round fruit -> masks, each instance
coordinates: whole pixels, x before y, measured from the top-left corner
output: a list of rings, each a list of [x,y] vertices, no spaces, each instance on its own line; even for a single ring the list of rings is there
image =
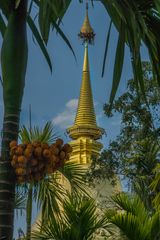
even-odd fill
[[[33,147],[31,143],[30,143],[28,144],[27,145],[28,150],[29,149],[33,149]]]
[[[43,154],[44,157],[46,158],[50,158],[51,154],[50,150],[48,149],[44,149]]]
[[[60,150],[59,149],[58,147],[55,147],[51,149],[52,154],[54,155],[58,155]]]
[[[41,145],[43,149],[48,149],[49,147],[50,146],[46,143],[42,143],[42,145]]]
[[[61,151],[59,155],[61,160],[63,160],[64,159],[66,155],[64,151]]]
[[[41,157],[42,153],[42,149],[39,145],[39,147],[36,147],[34,151],[34,155],[39,158]]]
[[[27,147],[24,151],[24,156],[28,158],[30,158],[32,155],[32,149]]]
[[[20,146],[18,146],[16,150],[16,154],[18,155],[22,155],[23,153],[23,148]]]
[[[51,161],[52,162],[56,162],[57,160],[57,156],[53,155],[52,154]]]
[[[68,144],[65,144],[62,149],[66,152],[69,153],[73,152],[72,151],[72,147]]]
[[[26,170],[23,168],[16,168],[16,170],[15,170],[17,175],[25,175],[26,174]]]
[[[9,145],[10,147],[10,148],[18,146],[17,145],[17,141],[13,140],[14,141],[11,141]]]
[[[26,164],[27,160],[25,156],[18,156],[17,162],[19,163]]]

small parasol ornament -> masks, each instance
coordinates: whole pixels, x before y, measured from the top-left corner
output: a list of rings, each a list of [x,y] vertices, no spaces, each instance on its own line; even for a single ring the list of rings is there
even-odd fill
[[[83,42],[83,43],[87,43],[92,44],[94,43],[94,39],[95,35],[93,28],[91,26],[88,15],[88,3],[86,3],[86,14],[85,19],[79,34],[78,33],[79,38],[81,38]]]

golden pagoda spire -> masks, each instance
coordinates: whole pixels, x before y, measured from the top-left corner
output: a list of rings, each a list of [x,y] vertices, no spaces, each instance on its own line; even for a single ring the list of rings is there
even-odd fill
[[[76,139],[80,137],[89,137],[96,140],[100,138],[104,132],[104,130],[103,129],[98,127],[96,121],[96,116],[95,114],[93,101],[92,92],[90,80],[89,59],[88,54],[88,44],[93,42],[95,34],[89,22],[88,13],[88,3],[86,6],[86,15],[84,23],[82,27],[79,35],[83,40],[85,44],[84,61],[83,65],[82,78],[81,89],[79,99],[77,112],[74,124],[73,126],[67,129],[68,134],[69,134],[72,139]]]
[[[83,65],[82,80],[80,95],[79,100],[78,108],[76,116],[74,125],[78,125],[82,126],[83,125],[87,125],[96,126],[96,120],[93,102],[92,92],[91,88],[90,77],[89,65],[88,52],[88,45],[86,42],[85,46],[84,61]]]

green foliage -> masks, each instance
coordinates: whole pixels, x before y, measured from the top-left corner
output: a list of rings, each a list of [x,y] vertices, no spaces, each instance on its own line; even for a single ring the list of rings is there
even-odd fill
[[[31,224],[32,216],[32,201],[35,201],[39,210],[41,211],[42,215],[42,224],[46,224],[46,219],[55,218],[60,218],[60,210],[63,200],[63,199],[67,197],[67,191],[72,191],[72,194],[77,195],[80,193],[87,194],[87,187],[84,181],[84,177],[86,173],[86,169],[80,165],[76,163],[71,162],[67,162],[64,166],[54,173],[47,176],[43,179],[37,183],[25,184],[21,186],[18,186],[17,191],[22,198],[22,200],[26,201],[26,211],[27,233],[27,239],[30,239]],[[43,128],[36,127],[30,127],[28,130],[24,125],[21,129],[19,135],[22,143],[27,142],[32,143],[30,142],[38,141],[46,143],[51,144],[56,140],[56,136],[53,126],[51,122],[47,122]]]
[[[145,206],[139,197],[135,195],[134,196],[125,194],[126,193],[121,193],[113,197],[114,202],[118,205],[116,206],[119,207],[118,211],[107,212],[106,215],[107,219],[121,230],[127,238],[129,240],[138,240],[136,239],[145,240],[158,240],[160,236],[160,213],[159,211],[152,213],[145,208]]]
[[[155,208],[160,209],[160,163],[158,163],[155,168],[154,171],[155,176],[150,186],[153,191],[157,193],[155,196],[153,201]]]
[[[117,59],[121,60],[121,64],[117,68],[119,73],[122,71],[122,64],[124,56],[125,48],[122,46],[125,44],[129,47],[131,55],[131,60],[137,91],[141,90],[142,94],[145,95],[145,82],[143,76],[143,66],[141,65],[142,57],[141,59],[140,47],[143,42],[148,50],[149,56],[151,60],[152,69],[154,78],[160,86],[160,64],[160,60],[159,56],[160,46],[159,40],[160,36],[159,29],[160,25],[159,10],[159,2],[154,0],[145,1],[143,0],[135,0],[131,1],[125,0],[119,1],[115,0],[111,1],[105,0],[101,0],[101,1],[110,17],[120,36],[123,34],[125,28],[125,36],[121,40],[121,44],[122,50],[116,55],[115,66]],[[112,93],[110,99],[110,104],[112,104],[114,99],[115,93],[113,94],[118,87],[120,80],[121,74],[118,74],[119,75],[113,78],[113,82],[116,82],[116,88],[114,83],[112,89]],[[106,54],[104,57],[104,61],[105,63]],[[118,41],[117,46],[120,45]],[[104,67],[103,70],[104,73]]]
[[[93,239],[93,237],[96,232],[96,230],[102,228],[106,226],[106,222],[102,215],[101,216],[97,215],[97,211],[95,201],[91,199],[89,199],[81,195],[74,196],[70,195],[68,195],[63,201],[63,206],[61,212],[61,216],[59,219],[55,218],[50,218],[47,223],[40,228],[41,231],[37,231],[33,232],[32,237],[34,239],[44,239],[63,240],[61,239],[70,240],[86,240]]]
[[[159,117],[160,111],[160,97],[157,84],[152,77],[151,67],[149,63],[143,61],[143,75],[145,82],[145,88],[147,104],[143,96],[138,96],[134,79],[128,80],[127,91],[114,101],[113,104],[112,112],[108,111],[110,108],[110,104],[104,104],[104,110],[107,117],[112,117],[115,112],[120,114],[121,118],[121,126],[120,133],[115,140],[111,141],[108,148],[103,151],[99,159],[93,161],[90,172],[91,182],[93,178],[107,178],[114,182],[115,178],[115,174],[119,174],[126,179],[131,190],[136,191],[140,198],[143,199],[145,206],[149,208],[151,207],[151,202],[157,193],[158,189],[156,192],[151,190],[150,185],[154,178],[155,174],[153,171],[160,159],[159,152],[160,152],[159,143],[160,121]]]
[[[36,141],[37,141],[50,144],[54,142],[56,139],[57,137],[55,132],[54,134],[54,129],[52,124],[51,122],[47,122],[44,127],[40,129],[38,126],[30,127],[30,129],[28,129],[24,126],[22,126],[19,133],[19,137],[22,143],[26,143],[24,142],[30,143]]]

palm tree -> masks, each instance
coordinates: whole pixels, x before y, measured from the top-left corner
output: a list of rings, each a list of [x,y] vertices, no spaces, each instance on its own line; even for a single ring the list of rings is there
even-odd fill
[[[80,193],[87,194],[87,187],[83,180],[84,180],[86,169],[80,165],[72,162],[66,162],[64,166],[58,169],[55,173],[47,175],[45,178],[38,182],[33,182],[29,184],[23,184],[17,186],[17,192],[19,193],[18,198],[19,202],[26,200],[26,224],[27,226],[26,239],[30,240],[31,234],[32,212],[32,208],[33,200],[35,201],[41,212],[41,216],[42,224],[48,219],[54,216],[59,217],[61,203],[69,190],[76,194]],[[35,127],[30,126],[29,130],[24,126],[22,127],[19,135],[22,143],[28,142],[29,143],[38,142],[52,144],[55,140],[57,138],[52,125],[50,122],[47,122],[43,128]],[[63,177],[63,183],[61,180]]]
[[[0,12],[0,31],[3,37],[3,42],[1,52],[1,60],[3,83],[4,116],[3,121],[3,130],[2,145],[0,165],[0,238],[12,239],[13,231],[14,206],[15,182],[14,172],[11,166],[9,158],[9,143],[13,140],[17,140],[18,136],[20,112],[25,82],[25,78],[27,63],[28,48],[27,45],[27,35],[26,24],[28,24],[34,35],[48,63],[51,70],[52,70],[51,62],[45,46],[48,40],[50,30],[53,26],[60,34],[69,46],[71,47],[68,41],[60,29],[57,22],[58,21],[60,22],[71,0],[38,1],[40,0],[2,0],[0,3],[1,14]],[[31,16],[31,11],[33,4],[36,4],[38,8],[40,33],[36,27]],[[28,9],[28,3],[30,4]]]
[[[106,226],[106,222],[104,216],[98,216],[95,201],[92,199],[87,198],[81,195],[68,195],[64,200],[62,209],[60,214],[60,218],[57,219],[56,217],[49,218],[45,225],[44,225],[37,230],[33,232],[32,237],[33,239],[38,240],[42,239],[61,240],[65,239],[66,240],[86,240],[95,239],[96,233],[97,230],[102,228]]]
[[[13,139],[16,140],[18,136],[20,112],[25,82],[25,78],[27,63],[28,48],[27,47],[27,33],[26,28],[27,23],[38,43],[49,65],[50,69],[52,68],[50,59],[46,49],[46,45],[49,37],[50,29],[55,28],[73,52],[69,42],[59,27],[62,18],[69,6],[71,0],[0,0],[0,7],[1,11],[0,16],[0,31],[3,37],[3,42],[1,52],[1,60],[3,83],[4,115],[3,122],[3,131],[0,167],[0,237],[4,237],[7,239],[12,239],[13,227],[14,207],[15,179],[14,172],[10,164],[9,155],[9,144]],[[160,6],[159,1],[150,0],[146,1],[142,0],[132,0],[134,1],[124,0],[120,1],[114,0],[112,1],[104,0],[99,1],[104,5],[119,33],[114,71],[113,85],[110,99],[110,103],[112,103],[118,87],[122,70],[124,56],[125,42],[130,47],[134,75],[138,90],[140,88],[144,94],[143,77],[141,64],[140,47],[142,41],[148,49],[153,69],[153,74],[159,84],[160,68],[160,56],[159,52],[160,48],[159,37],[160,39],[159,26],[160,25],[159,14]],[[40,33],[34,22],[31,14],[34,3],[37,7],[38,22]],[[104,61],[107,54],[107,49],[111,28],[109,28],[109,33],[107,38]]]
[[[121,193],[113,197],[114,202],[117,204],[118,210],[108,211],[106,215],[109,222],[117,226],[127,238],[129,240],[138,240],[136,239],[145,240],[158,240],[160,237],[160,213],[158,210],[153,213],[149,212],[145,207],[143,203],[139,197],[137,196],[128,195],[125,193]]]

